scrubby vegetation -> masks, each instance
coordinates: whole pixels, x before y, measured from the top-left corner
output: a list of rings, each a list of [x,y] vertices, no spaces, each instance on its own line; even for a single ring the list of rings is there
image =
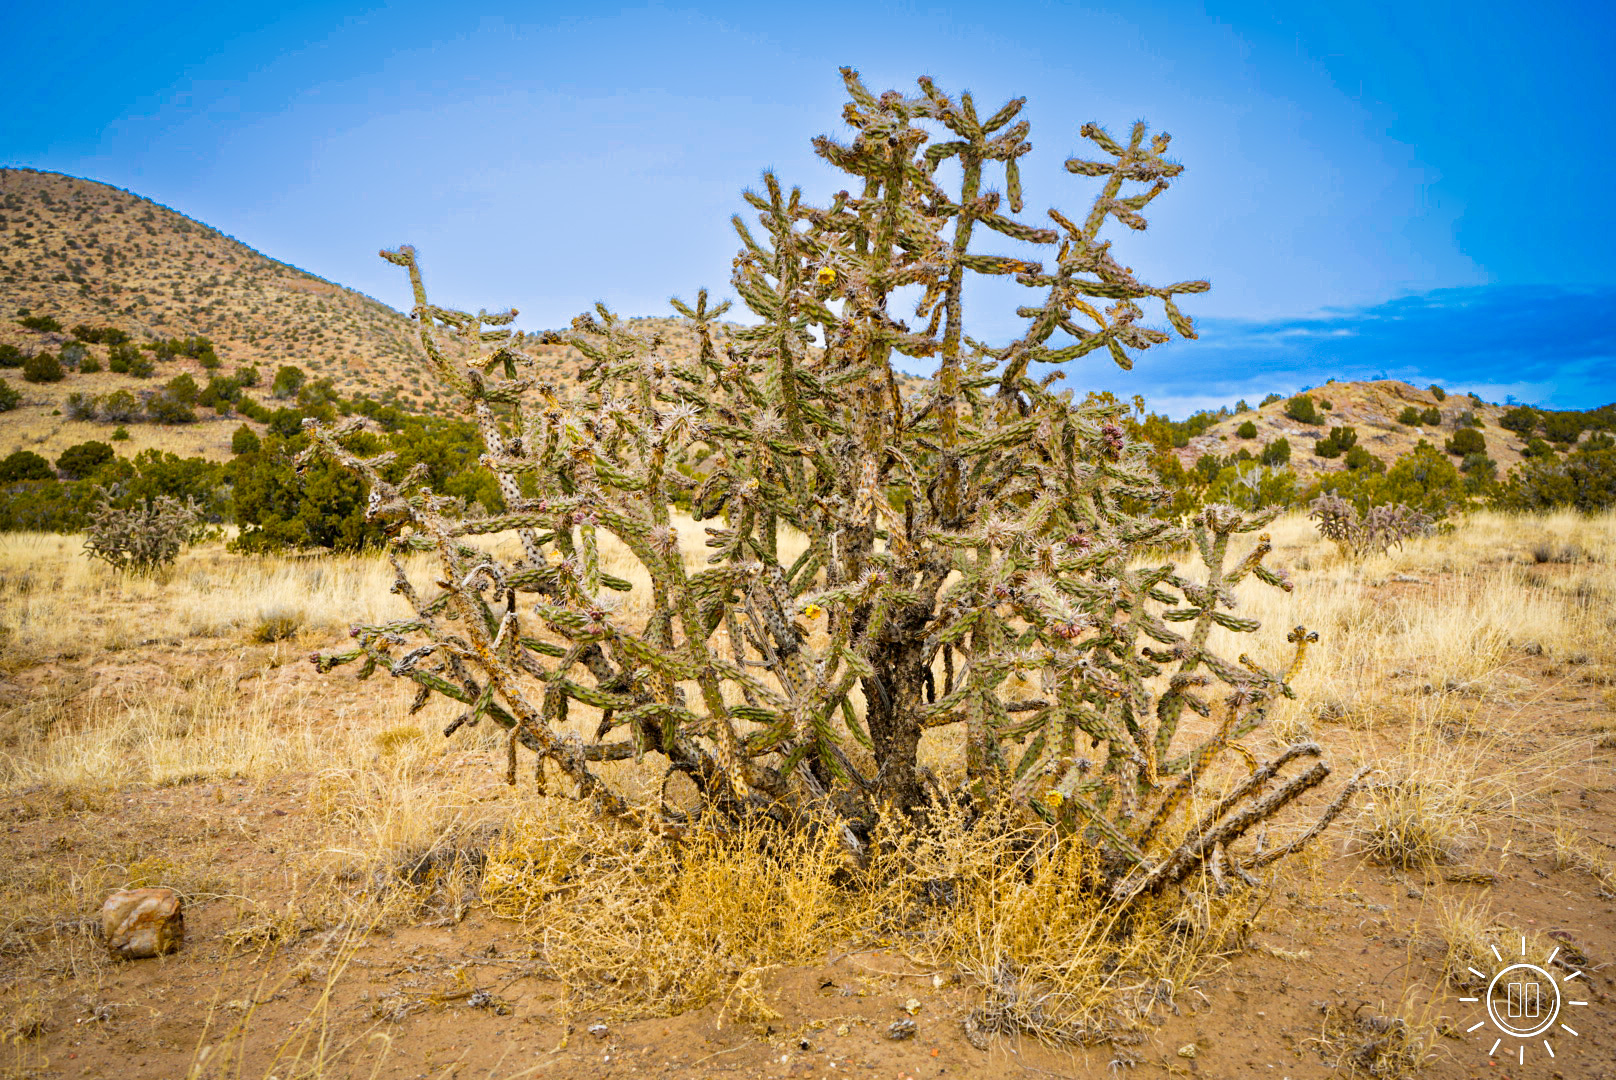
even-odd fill
[[[1503,428],[1413,405],[1408,426],[1452,428],[1400,455],[1346,386],[1171,419],[1106,394],[1056,394],[1050,372],[1090,354],[1126,358],[1168,336],[1141,323],[1158,301],[1181,336],[1194,331],[1173,300],[1201,283],[1151,287],[1114,262],[1105,228],[1134,225],[1179,169],[1142,127],[1068,167],[1103,184],[1085,220],[1022,221],[1018,165],[1028,133],[1013,104],[984,122],[967,97],[871,95],[849,75],[854,142],[815,145],[859,181],[821,206],[765,177],[732,282],[760,323],[735,333],[703,294],[662,323],[627,323],[603,307],[540,339],[507,334],[508,320],[433,307],[410,249],[386,254],[410,273],[430,372],[472,419],[448,420],[354,393],[316,366],[260,357],[264,374],[192,327],[160,340],[66,311],[39,317],[0,367],[55,356],[64,383],[16,383],[74,436],[0,457],[0,779],[18,852],[0,872],[0,1042],[82,1055],[98,1039],[137,1040],[98,989],[112,982],[84,915],[108,888],[166,883],[202,912],[199,935],[162,970],[188,1015],[150,998],[168,1075],[334,1075],[428,1014],[452,1021],[454,1040],[596,1071],[640,1018],[711,1006],[737,1052],[807,1060],[917,1032],[962,1076],[950,1037],[976,1049],[1017,1030],[1064,1043],[1111,1043],[1091,1071],[1126,1069],[1148,1024],[1189,1026],[1207,1076],[1241,1070],[1190,1005],[1222,963],[1274,977],[1245,986],[1297,1038],[1286,1054],[1384,1076],[1415,1071],[1446,1044],[1452,1000],[1335,1003],[1344,965],[1396,984],[1466,980],[1504,918],[1448,904],[1468,889],[1541,924],[1613,888],[1609,857],[1556,814],[1601,812],[1612,733],[1571,713],[1610,707],[1614,410],[1514,409]],[[1002,350],[975,343],[964,281],[994,273],[1032,292],[1028,332]],[[784,1018],[791,969],[814,964],[825,1016]],[[924,979],[877,1007],[863,948]],[[124,446],[138,437],[221,435],[213,459]],[[1044,264],[977,252],[990,233],[1047,247]],[[892,361],[907,354],[940,365],[934,383],[902,383]],[[535,352],[581,354],[585,378],[556,380]],[[888,302],[912,285],[922,301],[908,324]],[[514,1002],[511,985],[557,985],[555,996]]]

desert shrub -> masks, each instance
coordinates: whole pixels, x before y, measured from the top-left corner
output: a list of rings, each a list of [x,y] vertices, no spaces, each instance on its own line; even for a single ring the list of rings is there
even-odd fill
[[[61,332],[63,328],[58,320],[50,316],[36,316],[28,315],[16,320],[17,324],[27,329],[38,332],[57,333]]]
[[[102,368],[101,360],[92,352],[85,350],[77,365],[77,369],[80,373],[89,374],[100,372]]]
[[[1543,412],[1541,419],[1541,425],[1545,438],[1552,442],[1565,444],[1576,443],[1587,425],[1583,413],[1572,411]]]
[[[1372,554],[1382,554],[1414,537],[1428,535],[1435,524],[1430,517],[1401,504],[1373,507],[1366,513],[1361,514],[1353,503],[1339,495],[1325,494],[1314,499],[1309,505],[1309,518],[1317,522],[1317,529],[1322,537],[1335,543],[1344,553],[1355,559]]]
[[[364,481],[330,461],[310,462],[306,468],[298,471],[283,439],[276,437],[266,446],[237,458],[232,464],[234,471],[232,507],[240,532],[230,545],[233,552],[252,553],[321,548],[337,551],[358,551],[377,546],[384,537],[380,528],[365,518],[366,492]]]
[[[93,420],[97,413],[99,401],[97,397],[76,391],[69,394],[65,403],[66,413],[72,419],[84,421]]]
[[[126,427],[120,425],[114,429],[111,438],[114,441],[126,441],[130,439],[129,433]]]
[[[233,455],[240,455],[257,453],[261,448],[261,441],[255,432],[247,424],[242,424],[232,433],[231,450]]]
[[[1206,503],[1226,503],[1244,510],[1261,510],[1288,506],[1296,495],[1296,476],[1290,469],[1274,468],[1248,463],[1236,462],[1222,468],[1207,491]]]
[[[259,385],[261,376],[256,365],[249,364],[238,366],[232,378],[241,386],[251,387]]]
[[[1281,437],[1264,446],[1259,457],[1261,464],[1265,466],[1275,467],[1285,465],[1290,461],[1291,453],[1291,446],[1286,438]]]
[[[120,478],[121,487],[120,505],[148,502],[161,495],[195,505],[205,522],[221,521],[229,508],[227,483],[229,478],[228,466],[199,457],[183,457],[151,448],[140,452],[128,461],[128,475]]]
[[[1530,435],[1537,427],[1541,418],[1537,411],[1529,406],[1520,406],[1506,409],[1500,417],[1499,422],[1502,427],[1524,436]]]
[[[1467,410],[1458,414],[1453,421],[1455,428],[1472,428],[1479,429],[1485,426],[1483,421],[1472,411]]]
[[[1547,442],[1540,438],[1533,437],[1528,439],[1521,452],[1526,459],[1541,458],[1551,460],[1555,458],[1554,448]]]
[[[1461,457],[1477,453],[1485,453],[1486,447],[1485,437],[1473,428],[1465,427],[1460,429],[1446,441],[1445,446],[1447,453]]]
[[[1443,519],[1455,508],[1466,504],[1467,494],[1462,487],[1460,474],[1452,460],[1428,442],[1421,440],[1412,451],[1397,458],[1390,467],[1383,470],[1371,468],[1326,473],[1318,476],[1314,488],[1304,496],[1309,501],[1321,494],[1336,494],[1353,502],[1360,514],[1365,514],[1373,507],[1403,504],[1434,519]]]
[[[151,575],[172,564],[180,551],[200,530],[203,521],[196,505],[167,496],[159,496],[148,502],[122,509],[112,506],[104,499],[90,521],[84,548],[89,557],[106,562],[119,572],[140,575]]]
[[[1219,893],[1316,834],[1255,854],[1230,845],[1329,773],[1313,743],[1294,745],[1191,814],[1191,801],[1228,745],[1258,727],[1314,635],[1297,627],[1283,670],[1226,662],[1205,647],[1213,625],[1248,632],[1257,624],[1227,611],[1233,583],[1248,576],[1287,587],[1264,563],[1270,541],[1241,542],[1275,515],[1210,504],[1184,527],[1124,511],[1121,498],[1160,499],[1119,405],[1051,392],[1029,365],[1066,363],[1102,348],[1118,362],[1169,337],[1140,325],[1138,300],[1158,297],[1179,334],[1193,334],[1173,295],[1206,289],[1205,282],[1146,287],[1098,245],[1108,216],[1140,228],[1140,209],[1182,170],[1139,122],[1121,143],[1091,123],[1082,129],[1106,161],[1068,161],[1068,171],[1108,181],[1082,226],[1051,210],[1052,229],[1022,222],[1018,157],[1030,149],[1017,100],[985,121],[923,80],[920,98],[871,94],[847,71],[852,145],[819,138],[815,149],[864,191],[815,208],[765,173],[763,192],[746,195],[763,232],[736,221],[743,245],[731,280],[758,318],[720,352],[712,337],[725,305],[675,303],[699,349],[683,367],[600,305],[557,336],[587,357],[581,385],[548,382],[505,329],[515,313],[473,315],[430,305],[412,248],[383,253],[409,273],[432,370],[474,416],[509,511],[473,521],[413,473],[390,480],[358,420],[309,428],[319,453],[369,484],[368,516],[397,530],[392,549],[430,552],[436,567],[423,592],[398,565],[397,589],[415,609],[409,621],[353,628],[353,649],[313,658],[321,670],[360,661],[468,706],[452,728],[489,719],[509,729],[511,755],[525,748],[603,815],[693,841],[704,833],[679,807],[632,802],[596,763],[653,754],[692,783],[704,821],[815,820],[855,866],[869,866],[882,806],[917,834],[951,806],[972,806],[985,833],[1009,823],[1079,840],[1096,855],[1085,889],[1117,910],[1201,875]],[[968,346],[964,283],[975,275],[1003,276],[1034,292],[1025,333],[1000,350]],[[680,489],[708,531],[709,568],[688,573],[667,507]],[[649,618],[630,621],[618,596],[635,586],[601,568],[601,531],[633,553]],[[935,778],[919,766],[921,732],[956,725],[965,730],[955,767]],[[935,357],[938,374],[924,403],[907,402],[896,392],[894,355]],[[1153,546],[1180,544],[1201,553],[1204,581],[1131,564]],[[1048,265],[972,251],[986,230],[1048,249]],[[459,539],[515,529],[524,553],[514,564]],[[604,710],[590,742],[557,731],[574,701]],[[912,285],[922,298],[913,330],[887,316],[890,295]],[[1011,698],[1007,682],[1021,672],[1039,681],[1041,698]],[[957,155],[964,198],[942,188],[938,169]],[[1005,194],[977,195],[989,165],[1006,168]],[[698,482],[671,465],[700,454],[708,466]],[[516,406],[521,428],[502,432],[494,406]],[[1180,730],[1188,711],[1213,718],[1210,733]],[[1117,198],[1124,179],[1156,183],[1144,196]],[[1061,326],[1080,329],[1072,345],[1047,344]],[[929,149],[926,125],[941,125],[950,137]],[[805,540],[801,556],[787,548],[787,528]],[[1108,316],[1082,296],[1113,298]]]
[[[1339,457],[1356,445],[1358,435],[1352,426],[1332,427],[1330,435],[1315,442],[1315,455],[1326,458]]]
[[[1420,414],[1420,421],[1423,426],[1428,427],[1439,427],[1442,422],[1442,415],[1441,410],[1433,406],[1422,410]]]
[[[112,460],[115,456],[114,451],[108,443],[92,440],[67,448],[57,460],[57,469],[69,479],[80,479],[88,476],[101,466]]]
[[[63,367],[72,370],[79,370],[81,364],[89,354],[87,349],[81,344],[75,342],[71,342],[63,345],[59,351],[58,358]]]
[[[1254,439],[1257,435],[1257,429],[1253,421],[1248,420],[1242,423],[1236,430],[1237,436],[1243,439]]]
[[[164,390],[172,399],[187,405],[196,403],[200,394],[200,390],[194,378],[188,373],[182,373],[165,384]]]
[[[1465,455],[1459,469],[1468,476],[1483,480],[1491,480],[1496,478],[1496,461],[1483,452],[1473,452]]]
[[[1284,410],[1286,416],[1298,422],[1313,425],[1320,425],[1323,421],[1319,415],[1313,399],[1307,394],[1297,394],[1289,399]]]
[[[65,378],[65,373],[56,355],[45,349],[25,359],[23,367],[23,378],[30,382],[39,383],[59,382]]]
[[[1444,388],[1439,385],[1433,385],[1429,387],[1429,391],[1435,398],[1439,402],[1445,401],[1447,394]]]
[[[271,396],[280,400],[295,398],[307,379],[303,370],[295,365],[283,365],[277,372],[271,384]]]
[[[1609,433],[1603,432],[1596,432],[1583,441],[1578,449],[1585,452],[1592,452],[1616,448],[1616,438]]]
[[[194,423],[198,418],[192,406],[166,388],[148,398],[146,405],[146,414],[152,422],[168,425]]]
[[[1259,407],[1265,407],[1270,404],[1283,400],[1282,395],[1275,393],[1270,393],[1263,398]]]
[[[196,400],[197,404],[213,409],[221,415],[228,415],[241,394],[241,387],[234,377],[215,376],[211,377],[207,385],[201,389]]]
[[[20,393],[5,379],[0,379],[0,413],[11,411],[19,406],[21,398]]]
[[[1384,462],[1361,445],[1354,445],[1347,450],[1344,463],[1348,470],[1361,470],[1365,469],[1375,472],[1386,472],[1386,466]]]
[[[1616,506],[1616,448],[1591,449],[1582,447],[1560,459],[1551,454],[1534,457],[1522,462],[1506,479],[1495,500],[1504,509],[1526,511],[1541,511],[1567,507],[1586,513],[1593,513]]]
[[[1333,411],[1333,402],[1328,399],[1321,397],[1318,401],[1318,407],[1324,411]]]
[[[1420,411],[1417,407],[1410,405],[1404,407],[1397,417],[1398,423],[1404,426],[1418,426],[1421,422],[1421,416]]]
[[[99,398],[99,409],[101,417],[108,422],[119,423],[126,423],[134,419],[139,413],[141,405],[139,399],[127,389],[119,389]]]
[[[123,330],[106,326],[96,327],[80,324],[74,327],[72,331],[73,335],[78,341],[93,344],[101,344],[112,346],[123,344],[129,340],[129,335]]]
[[[17,346],[9,343],[0,343],[0,368],[21,368],[26,357]]]
[[[16,450],[0,461],[0,485],[22,481],[55,479],[55,473],[46,459],[32,451]]]

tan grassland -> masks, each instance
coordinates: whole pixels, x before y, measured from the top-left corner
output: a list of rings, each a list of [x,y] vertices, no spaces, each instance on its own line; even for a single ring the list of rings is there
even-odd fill
[[[8,1076],[211,1077],[725,1075],[1084,1075],[1134,1065],[1148,1074],[1470,1076],[1489,1059],[1462,993],[1497,946],[1583,966],[1590,1003],[1548,1060],[1534,1043],[1531,1061],[1564,1077],[1599,1077],[1616,1045],[1616,517],[1478,515],[1386,555],[1353,563],[1292,514],[1269,530],[1296,591],[1243,588],[1240,609],[1264,627],[1224,646],[1274,661],[1295,624],[1320,632],[1296,690],[1253,741],[1319,740],[1344,775],[1370,764],[1373,781],[1332,833],[1259,890],[1221,899],[1203,890],[1118,926],[1078,887],[1091,854],[1079,844],[1055,845],[1030,827],[988,844],[946,812],[934,838],[896,841],[868,875],[849,874],[833,844],[711,833],[681,848],[595,820],[561,790],[504,785],[505,739],[488,723],[439,738],[454,713],[439,701],[410,716],[408,690],[386,676],[318,675],[304,658],[345,641],[348,625],[403,615],[383,559],[239,557],[204,543],[158,580],[124,579],[82,556],[78,536],[0,536],[0,1066]],[[114,963],[97,940],[90,918],[109,889],[167,884],[188,902],[186,947],[163,960]],[[683,797],[650,754],[616,766],[644,799]],[[927,735],[933,767],[957,760],[947,730]],[[692,566],[704,559],[700,523],[680,519]],[[644,585],[626,552],[606,552],[604,568]],[[598,717],[577,707],[568,723],[587,738]],[[1046,854],[1024,869],[1010,850],[1020,842]],[[891,1023],[913,1018],[914,1038],[888,1040]]]

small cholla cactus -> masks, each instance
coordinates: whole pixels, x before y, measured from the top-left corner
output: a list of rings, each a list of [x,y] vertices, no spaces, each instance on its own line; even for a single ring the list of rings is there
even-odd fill
[[[202,515],[194,503],[181,501],[169,496],[159,496],[147,503],[126,509],[114,508],[108,504],[106,494],[102,491],[99,507],[89,523],[84,550],[88,556],[105,561],[116,570],[136,575],[151,575],[174,562],[180,550],[194,539],[203,525]]]
[[[819,207],[765,173],[763,193],[746,193],[762,234],[740,219],[732,285],[760,321],[721,340],[716,321],[729,305],[673,301],[700,345],[693,362],[664,360],[659,339],[632,330],[601,305],[560,336],[588,358],[582,387],[570,397],[541,379],[503,315],[469,314],[430,305],[412,248],[382,253],[410,274],[424,347],[439,376],[476,417],[509,512],[473,522],[447,513],[417,475],[397,486],[343,446],[344,428],[312,427],[314,445],[369,480],[373,515],[409,524],[394,547],[434,553],[436,587],[420,592],[396,559],[397,589],[414,610],[404,621],[358,628],[352,651],[314,658],[322,670],[355,660],[417,683],[417,707],[438,693],[467,707],[449,729],[488,717],[510,730],[508,777],[524,747],[603,810],[679,835],[691,822],[682,810],[631,803],[597,764],[650,753],[693,780],[708,814],[823,822],[861,859],[884,810],[922,826],[937,801],[965,799],[1083,834],[1106,854],[1109,887],[1119,901],[1164,889],[1204,866],[1220,885],[1297,848],[1345,806],[1351,783],[1310,833],[1282,848],[1237,855],[1232,846],[1330,772],[1321,761],[1280,782],[1285,765],[1321,752],[1305,743],[1262,765],[1239,741],[1261,725],[1312,636],[1298,627],[1293,660],[1272,670],[1243,655],[1232,664],[1209,647],[1213,627],[1249,633],[1258,623],[1231,613],[1234,587],[1248,577],[1290,589],[1264,562],[1270,540],[1233,550],[1273,517],[1215,504],[1182,528],[1128,510],[1161,497],[1141,446],[1127,440],[1120,403],[1053,392],[1032,365],[1062,365],[1101,350],[1121,365],[1170,334],[1141,324],[1141,301],[1157,299],[1180,336],[1195,336],[1174,296],[1206,291],[1208,283],[1143,284],[1100,237],[1109,220],[1143,230],[1143,210],[1182,170],[1139,122],[1124,142],[1084,125],[1100,159],[1071,158],[1067,171],[1102,181],[1087,216],[1024,223],[1019,160],[1030,150],[1019,98],[983,119],[969,94],[953,99],[922,78],[919,96],[871,93],[845,69],[851,142],[815,139],[817,153],[856,181]],[[964,284],[972,276],[1006,277],[1029,292],[1022,335],[996,348],[968,335]],[[630,623],[609,598],[631,585],[601,569],[598,533],[611,532],[645,569],[650,617]],[[677,494],[708,522],[709,568],[688,572],[668,509]],[[948,726],[963,729],[962,760],[941,780],[919,762],[922,735]],[[1206,568],[1199,580],[1139,559],[1153,546],[1192,544]],[[462,542],[464,536],[511,530],[521,538],[522,558],[508,563]],[[900,394],[895,358],[928,358],[938,372],[920,396]],[[976,251],[989,234],[1048,249],[1047,263]],[[1225,750],[1252,769],[1212,800],[1204,793]],[[562,728],[574,703],[599,710],[592,740]],[[920,296],[910,324],[891,305],[911,287]],[[939,166],[957,159],[959,188],[943,187]],[[799,557],[784,556],[787,533],[807,540]],[[990,168],[1002,172],[1003,192],[985,187]],[[1009,693],[1031,678],[1040,696]],[[456,363],[450,343],[477,358]]]
[[[1317,529],[1322,537],[1337,544],[1342,551],[1354,558],[1361,558],[1371,554],[1382,554],[1414,537],[1430,535],[1435,523],[1430,516],[1402,504],[1372,507],[1366,514],[1360,514],[1352,502],[1338,495],[1325,494],[1311,501],[1309,517],[1317,522]]]

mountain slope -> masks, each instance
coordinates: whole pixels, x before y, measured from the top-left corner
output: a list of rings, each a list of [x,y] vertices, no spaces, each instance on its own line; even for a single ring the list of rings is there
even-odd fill
[[[1175,452],[1187,469],[1206,453],[1226,458],[1243,447],[1256,454],[1267,444],[1284,437],[1291,449],[1289,465],[1305,483],[1318,473],[1345,469],[1343,457],[1325,458],[1314,453],[1317,440],[1328,438],[1333,427],[1353,427],[1358,443],[1388,466],[1423,440],[1440,449],[1460,429],[1459,419],[1469,413],[1483,425],[1475,429],[1484,441],[1486,454],[1495,460],[1501,476],[1523,461],[1524,438],[1498,424],[1507,407],[1478,401],[1461,390],[1449,390],[1441,400],[1432,391],[1394,380],[1341,383],[1331,382],[1307,392],[1316,404],[1322,424],[1301,423],[1286,414],[1287,400],[1279,400],[1222,420]],[[1434,408],[1442,417],[1438,424],[1401,424],[1397,417],[1409,406],[1420,412]],[[1241,438],[1237,430],[1248,420],[1257,429],[1254,438]]]
[[[421,371],[425,361],[409,318],[380,302],[270,258],[212,228],[134,194],[93,181],[26,169],[0,169],[0,311],[8,328],[2,340],[20,341],[11,317],[20,308],[55,317],[67,328],[78,323],[119,326],[137,339],[209,336],[227,362],[300,365],[314,377],[330,376],[345,393],[366,392],[376,395],[397,384],[401,400],[427,406],[435,389]]]

